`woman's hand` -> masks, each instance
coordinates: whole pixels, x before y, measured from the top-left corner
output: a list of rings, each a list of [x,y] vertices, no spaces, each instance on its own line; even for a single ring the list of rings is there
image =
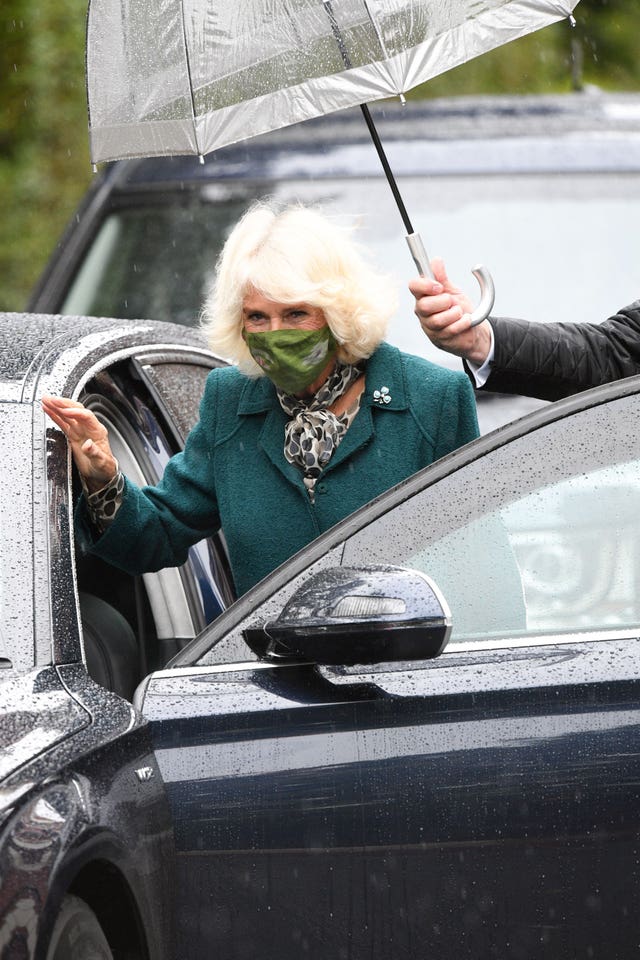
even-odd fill
[[[486,321],[474,327],[470,326],[470,315],[473,311],[474,307],[470,299],[449,280],[443,260],[435,258],[430,262],[436,281],[421,277],[410,281],[409,288],[416,299],[415,312],[425,333],[434,344],[441,349],[466,359],[480,366],[488,355],[491,344],[491,335]]]
[[[59,397],[45,396],[40,402],[45,412],[65,434],[69,443],[75,463],[90,492],[94,492],[100,489],[116,475],[118,468],[117,462],[111,451],[106,428],[99,422],[93,413],[77,401]]]

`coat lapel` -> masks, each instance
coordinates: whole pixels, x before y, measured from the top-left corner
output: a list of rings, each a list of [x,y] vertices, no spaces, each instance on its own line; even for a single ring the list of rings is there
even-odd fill
[[[271,462],[286,480],[304,492],[304,487],[300,470],[286,460],[283,452],[286,417],[277,399],[274,387],[266,377],[248,379],[241,396],[238,406],[238,415],[244,416],[262,415],[264,421],[259,436],[259,445]]]
[[[330,460],[323,472],[328,473],[368,443],[374,435],[374,428],[371,407],[362,403],[359,411]]]
[[[295,465],[288,462],[284,455],[284,432],[286,420],[283,410],[270,410],[267,414],[260,435],[259,442],[261,447],[275,467],[280,471],[284,478],[300,489],[304,491],[304,486],[300,469]]]
[[[407,392],[400,352],[389,344],[383,343],[368,360],[365,375],[365,386],[359,411],[326,468],[324,473],[328,473],[370,442],[375,434],[375,419],[392,411],[403,410],[408,406]],[[390,398],[388,403],[379,403],[376,399],[376,390],[379,394],[385,387],[387,392],[383,395]]]

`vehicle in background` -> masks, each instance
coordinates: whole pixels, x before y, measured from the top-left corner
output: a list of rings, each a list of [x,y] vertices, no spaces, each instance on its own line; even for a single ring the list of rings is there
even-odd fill
[[[460,98],[375,105],[371,108],[415,228],[422,235],[429,254],[444,256],[451,277],[475,295],[477,287],[470,271],[480,260],[491,270],[497,289],[495,315],[523,316],[533,320],[579,320],[599,322],[640,295],[640,243],[628,226],[640,216],[640,95],[592,92],[561,96]],[[318,203],[359,228],[379,267],[392,275],[400,292],[400,306],[388,338],[399,347],[458,370],[459,360],[433,348],[417,325],[407,284],[415,269],[407,248],[402,224],[360,111],[346,111],[285,129],[217,151],[200,164],[195,157],[129,160],[107,165],[97,177],[58,246],[32,295],[28,309],[36,312],[159,319],[195,326],[212,277],[217,255],[232,226],[253,200],[269,196],[284,202]],[[484,432],[541,404],[537,401],[480,394],[479,417]]]
[[[63,433],[46,420],[38,401],[45,392],[80,397],[103,421],[124,471],[137,481],[155,480],[194,422],[204,378],[219,363],[190,328],[146,321],[2,314],[0,321],[0,597],[0,956],[5,960],[84,960],[88,957],[169,960],[326,957],[475,960],[479,957],[632,957],[637,949],[640,679],[637,650],[640,634],[640,378],[631,378],[561,401],[461,448],[410,478],[329,530],[234,604],[221,538],[195,546],[183,567],[133,578],[74,549],[71,520],[78,486]]]

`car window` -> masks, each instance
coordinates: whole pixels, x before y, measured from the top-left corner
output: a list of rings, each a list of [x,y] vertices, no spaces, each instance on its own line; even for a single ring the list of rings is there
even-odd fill
[[[541,637],[637,629],[640,619],[637,585],[640,574],[640,432],[637,428],[640,405],[636,395],[595,407],[540,428],[490,453],[426,489],[356,534],[345,546],[343,564],[356,565],[372,561],[393,563],[422,570],[434,578],[452,610],[453,630],[449,646],[525,642]]]
[[[171,424],[176,430],[182,445],[199,419],[199,409],[208,375],[217,363],[213,359],[206,361],[195,359],[154,356],[139,359],[139,365],[152,392],[168,412]],[[207,623],[235,599],[235,590],[223,531],[221,529],[217,534],[191,548],[192,554],[199,553],[203,567],[211,571],[211,585],[216,597],[215,605],[205,604]]]
[[[189,199],[183,196],[175,202],[158,205],[147,203],[110,213],[104,221],[65,298],[60,311],[68,314],[110,316],[128,319],[145,318],[172,321],[190,326],[197,325],[201,307],[212,275],[217,255],[226,238],[227,232],[243,212],[244,206],[233,202],[216,208],[196,197]]]
[[[89,383],[82,399],[108,430],[112,450],[124,474],[139,485],[158,482],[168,461],[196,422],[205,381],[215,360],[196,350],[179,351],[164,347],[140,354],[129,363],[116,365]],[[77,556],[78,581],[83,592],[109,603],[127,617],[144,648],[144,662],[152,668],[163,664],[225,609],[235,598],[223,540],[215,536],[192,545],[185,565],[147,573],[134,580],[115,573],[112,567],[105,569],[91,557]],[[155,402],[150,402],[148,392],[138,384],[141,378],[150,391]]]
[[[155,361],[142,363],[145,375],[169,413],[173,423],[178,429],[183,442],[198,420],[200,403],[204,392],[206,380],[213,367],[209,364],[163,361]]]
[[[474,142],[443,145],[439,160],[430,155],[429,164],[421,164],[423,143],[394,141],[387,144],[392,164],[435,170],[434,175],[400,176],[400,186],[415,229],[421,233],[429,255],[444,256],[450,275],[475,298],[479,292],[470,271],[480,260],[490,269],[497,290],[494,315],[523,316],[533,321],[570,320],[598,322],[638,296],[637,245],[629,242],[627,225],[640,211],[640,175],[633,171],[602,172],[602,155],[616,150],[611,144],[591,143],[580,154],[578,171],[562,173],[563,151],[518,139],[493,143],[506,173],[472,174]],[[282,154],[266,179],[203,183],[191,192],[167,189],[151,196],[136,194],[118,199],[119,206],[107,213],[59,308],[63,313],[166,320],[196,326],[222,244],[242,213],[257,198],[268,195],[282,202],[316,203],[344,223],[353,224],[375,263],[390,274],[399,292],[398,309],[389,326],[387,339],[400,348],[452,369],[460,369],[460,359],[435,348],[423,334],[414,316],[414,302],[406,284],[414,271],[399,214],[383,176],[330,176],[336,159],[320,152],[314,165],[320,175],[307,179],[300,171],[300,151]],[[514,396],[507,398],[484,394],[479,397],[478,418],[482,434],[543,405],[544,401]],[[604,278],[591,281],[587,297],[567,277]],[[363,147],[357,146],[350,163],[357,165]]]
[[[442,591],[452,613],[453,629],[446,652],[506,647],[546,642],[573,642],[610,634],[635,636],[640,626],[640,602],[637,598],[640,561],[640,399],[633,395],[594,406],[538,427],[500,446],[482,443],[477,458],[443,476],[446,460],[426,469],[411,482],[424,487],[383,514],[384,500],[370,510],[377,518],[365,523],[356,516],[345,521],[345,540],[331,538],[323,551],[318,540],[315,562],[292,561],[291,575],[283,566],[278,585],[271,585],[272,576],[243,599],[235,617],[233,608],[186,653],[186,662],[209,665],[258,659],[242,638],[246,628],[259,628],[276,619],[288,600],[315,572],[340,565],[354,567],[383,563],[418,569],[430,576]],[[396,503],[402,488],[388,497]],[[353,525],[362,523],[358,531],[350,535]]]
[[[496,313],[543,321],[573,319],[597,322],[637,296],[637,245],[628,241],[628,223],[640,213],[640,176],[636,173],[557,173],[551,159],[545,173],[401,177],[401,190],[416,230],[421,231],[428,253],[445,257],[450,275],[476,296],[476,285],[469,272],[480,259],[491,271],[497,288]],[[440,363],[458,367],[458,361],[432,348],[413,319],[413,302],[406,285],[413,271],[401,221],[383,177],[301,179],[296,172],[296,153],[279,161],[278,180],[243,187],[209,184],[191,197],[165,192],[160,203],[144,202],[111,212],[105,220],[64,301],[60,312],[133,318],[146,317],[196,325],[221,246],[238,218],[256,197],[266,193],[283,202],[318,203],[345,223],[356,223],[364,246],[372,251],[376,263],[392,274],[401,295],[398,312],[391,325],[389,339],[402,349],[430,357]],[[578,297],[570,277],[607,278],[589,283],[589,297]],[[391,151],[416,151],[416,144],[390,144]],[[448,164],[455,164],[457,150],[471,149],[468,144],[449,149]],[[620,302],[611,303],[612,289]]]

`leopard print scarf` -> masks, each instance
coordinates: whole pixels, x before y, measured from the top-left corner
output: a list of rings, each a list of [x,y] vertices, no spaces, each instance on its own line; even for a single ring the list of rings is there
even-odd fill
[[[278,399],[283,409],[291,418],[285,429],[284,455],[288,462],[299,465],[303,472],[303,480],[312,504],[315,500],[315,484],[355,417],[360,407],[360,395],[348,410],[336,415],[327,409],[362,375],[363,366],[338,363],[332,373],[314,396],[307,400],[277,390]]]

